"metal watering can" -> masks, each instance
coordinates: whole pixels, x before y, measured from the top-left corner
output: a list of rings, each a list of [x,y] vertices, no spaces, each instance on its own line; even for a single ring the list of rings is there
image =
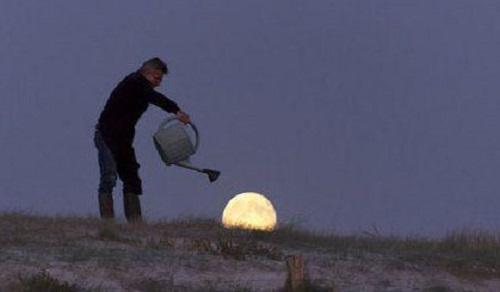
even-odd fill
[[[187,131],[187,126],[183,124],[175,117],[169,117],[162,122],[153,136],[154,144],[160,155],[161,159],[165,162],[167,166],[174,165],[207,174],[210,182],[214,182],[219,177],[220,173],[219,171],[211,169],[204,169],[191,165],[189,159],[198,149],[200,139],[198,129],[192,122],[188,124],[194,132],[194,143]]]

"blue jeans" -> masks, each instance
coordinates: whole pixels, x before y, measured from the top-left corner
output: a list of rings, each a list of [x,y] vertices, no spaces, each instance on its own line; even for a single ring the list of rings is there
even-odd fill
[[[94,134],[94,144],[98,151],[98,157],[100,172],[100,180],[98,189],[99,193],[107,193],[111,194],[116,184],[117,178],[117,169],[115,161],[111,151],[104,141],[101,134],[97,128]]]

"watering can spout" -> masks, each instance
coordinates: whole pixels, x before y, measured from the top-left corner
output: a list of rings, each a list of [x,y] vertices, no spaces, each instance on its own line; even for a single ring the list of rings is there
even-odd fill
[[[220,171],[209,169],[203,169],[202,172],[208,175],[210,183],[216,181],[220,174]]]
[[[181,161],[174,164],[177,165],[177,166],[193,170],[203,173],[207,174],[210,182],[213,182],[217,180],[220,174],[220,171],[215,170],[211,169],[202,169],[192,165],[187,160],[185,161]]]

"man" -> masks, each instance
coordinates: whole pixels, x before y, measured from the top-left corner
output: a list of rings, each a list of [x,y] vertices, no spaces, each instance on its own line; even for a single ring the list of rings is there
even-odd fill
[[[112,191],[116,184],[117,173],[123,183],[123,195],[125,216],[128,222],[142,221],[141,209],[139,197],[142,193],[142,183],[138,173],[139,165],[136,159],[133,143],[135,132],[135,126],[138,120],[147,109],[149,104],[153,104],[170,113],[175,113],[178,119],[185,124],[190,122],[190,116],[182,111],[176,103],[154,89],[161,84],[163,76],[168,74],[168,67],[160,58],[153,58],[143,63],[139,70],[126,76],[113,90],[100,116],[96,126],[94,139],[95,145],[98,150],[98,156],[100,171],[100,180],[98,194],[99,207],[101,218],[109,219],[114,218],[114,211]]]

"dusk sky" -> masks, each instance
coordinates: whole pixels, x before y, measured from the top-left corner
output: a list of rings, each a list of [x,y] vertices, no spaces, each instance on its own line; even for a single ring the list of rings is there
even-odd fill
[[[139,122],[134,145],[139,162],[144,191],[142,198],[143,215],[150,220],[197,216],[219,218],[227,201],[239,192],[252,191],[266,195],[276,207],[279,222],[297,221],[308,229],[352,233],[377,230],[383,234],[441,236],[451,231],[474,227],[498,232],[500,225],[500,78],[500,1],[477,0],[358,0],[304,1],[292,0],[130,1],[2,0],[0,6],[0,211],[23,211],[47,215],[98,216],[97,189],[99,175],[97,152],[93,144],[93,128],[111,90],[127,74],[137,69],[144,60],[157,56],[167,61],[170,73],[158,90],[177,102],[199,128],[202,137],[199,151],[192,159],[193,164],[222,171],[220,179],[211,185],[203,174],[164,165],[152,144],[152,135],[167,114],[152,104]],[[115,189],[115,207],[123,220],[121,182]]]

